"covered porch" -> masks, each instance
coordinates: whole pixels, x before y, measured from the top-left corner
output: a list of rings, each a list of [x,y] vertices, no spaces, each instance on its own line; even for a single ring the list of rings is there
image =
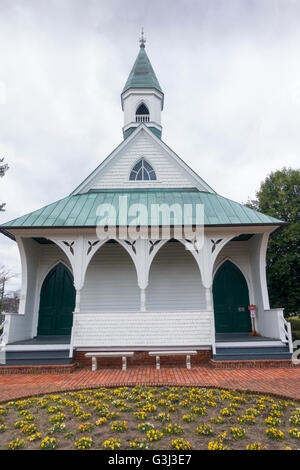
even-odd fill
[[[215,356],[221,349],[248,348],[287,348],[291,352],[291,338],[281,309],[269,309],[268,297],[263,266],[267,239],[266,235],[259,228],[256,233],[241,236],[225,230],[207,231],[202,252],[191,249],[189,240],[111,240],[101,241],[92,238],[90,234],[59,237],[54,234],[51,238],[39,237],[20,237],[18,241],[26,268],[27,280],[23,284],[22,297],[19,314],[7,314],[2,337],[2,347],[9,353],[31,351],[64,351],[71,360],[75,351],[130,349],[134,351],[148,351],[158,348],[209,350]],[[238,296],[232,305],[219,305],[215,281],[226,263],[232,264],[242,279],[247,293],[243,299]],[[251,325],[247,308],[251,302],[257,305],[256,327],[261,336],[250,337]],[[55,301],[49,300],[51,294]]]

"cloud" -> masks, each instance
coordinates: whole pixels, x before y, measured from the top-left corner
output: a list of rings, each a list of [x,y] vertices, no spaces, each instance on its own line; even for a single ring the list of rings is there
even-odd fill
[[[82,0],[0,0],[0,155],[5,157],[11,168],[0,183],[0,201],[7,201],[7,212],[0,214],[2,222],[39,208],[69,194],[122,140],[122,116],[120,94],[137,54],[140,29],[144,25],[147,39],[147,51],[165,94],[165,108],[163,112],[163,139],[219,193],[243,203],[258,190],[260,183],[270,171],[287,166],[296,167],[299,163],[300,125],[300,34],[298,26],[300,3],[295,0],[230,0],[166,0],[162,1]],[[16,246],[1,236],[0,262],[20,271]]]

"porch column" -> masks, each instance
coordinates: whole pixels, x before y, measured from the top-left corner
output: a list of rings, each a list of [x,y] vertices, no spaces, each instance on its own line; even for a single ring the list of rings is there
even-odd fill
[[[146,310],[146,288],[140,288],[140,308],[141,312],[145,312]]]
[[[75,312],[80,312],[80,301],[81,293],[81,289],[76,289],[75,307]]]
[[[213,304],[212,293],[212,289],[210,288],[205,288],[206,307],[207,310],[213,310]]]
[[[216,343],[215,332],[216,334],[215,327],[214,315],[213,304],[212,291],[212,287],[205,287],[206,308],[206,309],[211,312],[211,333],[212,349],[212,353],[216,355]]]

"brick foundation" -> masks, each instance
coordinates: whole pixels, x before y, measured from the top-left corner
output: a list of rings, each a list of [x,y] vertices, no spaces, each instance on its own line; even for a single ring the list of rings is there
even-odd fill
[[[259,369],[266,368],[289,368],[298,367],[299,365],[294,364],[291,359],[275,360],[248,360],[226,361],[216,361],[211,358],[210,363],[214,368],[219,369],[243,369],[248,368],[246,369],[253,368]]]
[[[74,372],[78,365],[75,363],[70,364],[54,365],[23,365],[1,366],[0,369],[0,375],[23,374],[58,374],[56,373],[68,374]]]
[[[156,364],[155,356],[149,356],[148,351],[135,351],[133,356],[127,358],[127,367],[151,367],[155,368]],[[161,356],[160,361],[161,367],[186,367],[186,356],[179,355],[177,356]],[[121,357],[100,357],[98,360],[98,367],[103,368],[120,369],[122,361]],[[195,356],[191,356],[191,365],[208,365],[212,355],[210,350],[199,350]],[[91,368],[91,357],[85,357],[86,351],[75,351],[74,360],[80,367]]]

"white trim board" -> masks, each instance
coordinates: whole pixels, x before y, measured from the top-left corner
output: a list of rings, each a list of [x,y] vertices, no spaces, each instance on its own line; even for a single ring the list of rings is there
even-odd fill
[[[7,352],[13,352],[24,351],[22,352],[31,351],[64,351],[64,350],[68,351],[70,348],[70,344],[43,344],[35,345],[31,344],[21,345],[9,345],[9,344],[5,346],[6,353]]]
[[[96,351],[104,351],[102,352],[108,351],[112,351],[110,352],[117,351],[124,351],[128,350],[138,352],[153,351],[157,351],[159,347],[153,347],[129,346],[123,347],[118,347],[76,347],[73,349],[79,352]],[[193,348],[194,349],[198,351],[205,350],[211,350],[211,346],[190,346],[189,350]],[[172,350],[175,350],[182,351],[183,348],[186,348],[186,346],[183,347],[181,346],[176,347],[172,346]],[[165,346],[164,348],[160,346],[159,349],[160,351],[165,349],[166,350],[170,350],[170,347]]]

